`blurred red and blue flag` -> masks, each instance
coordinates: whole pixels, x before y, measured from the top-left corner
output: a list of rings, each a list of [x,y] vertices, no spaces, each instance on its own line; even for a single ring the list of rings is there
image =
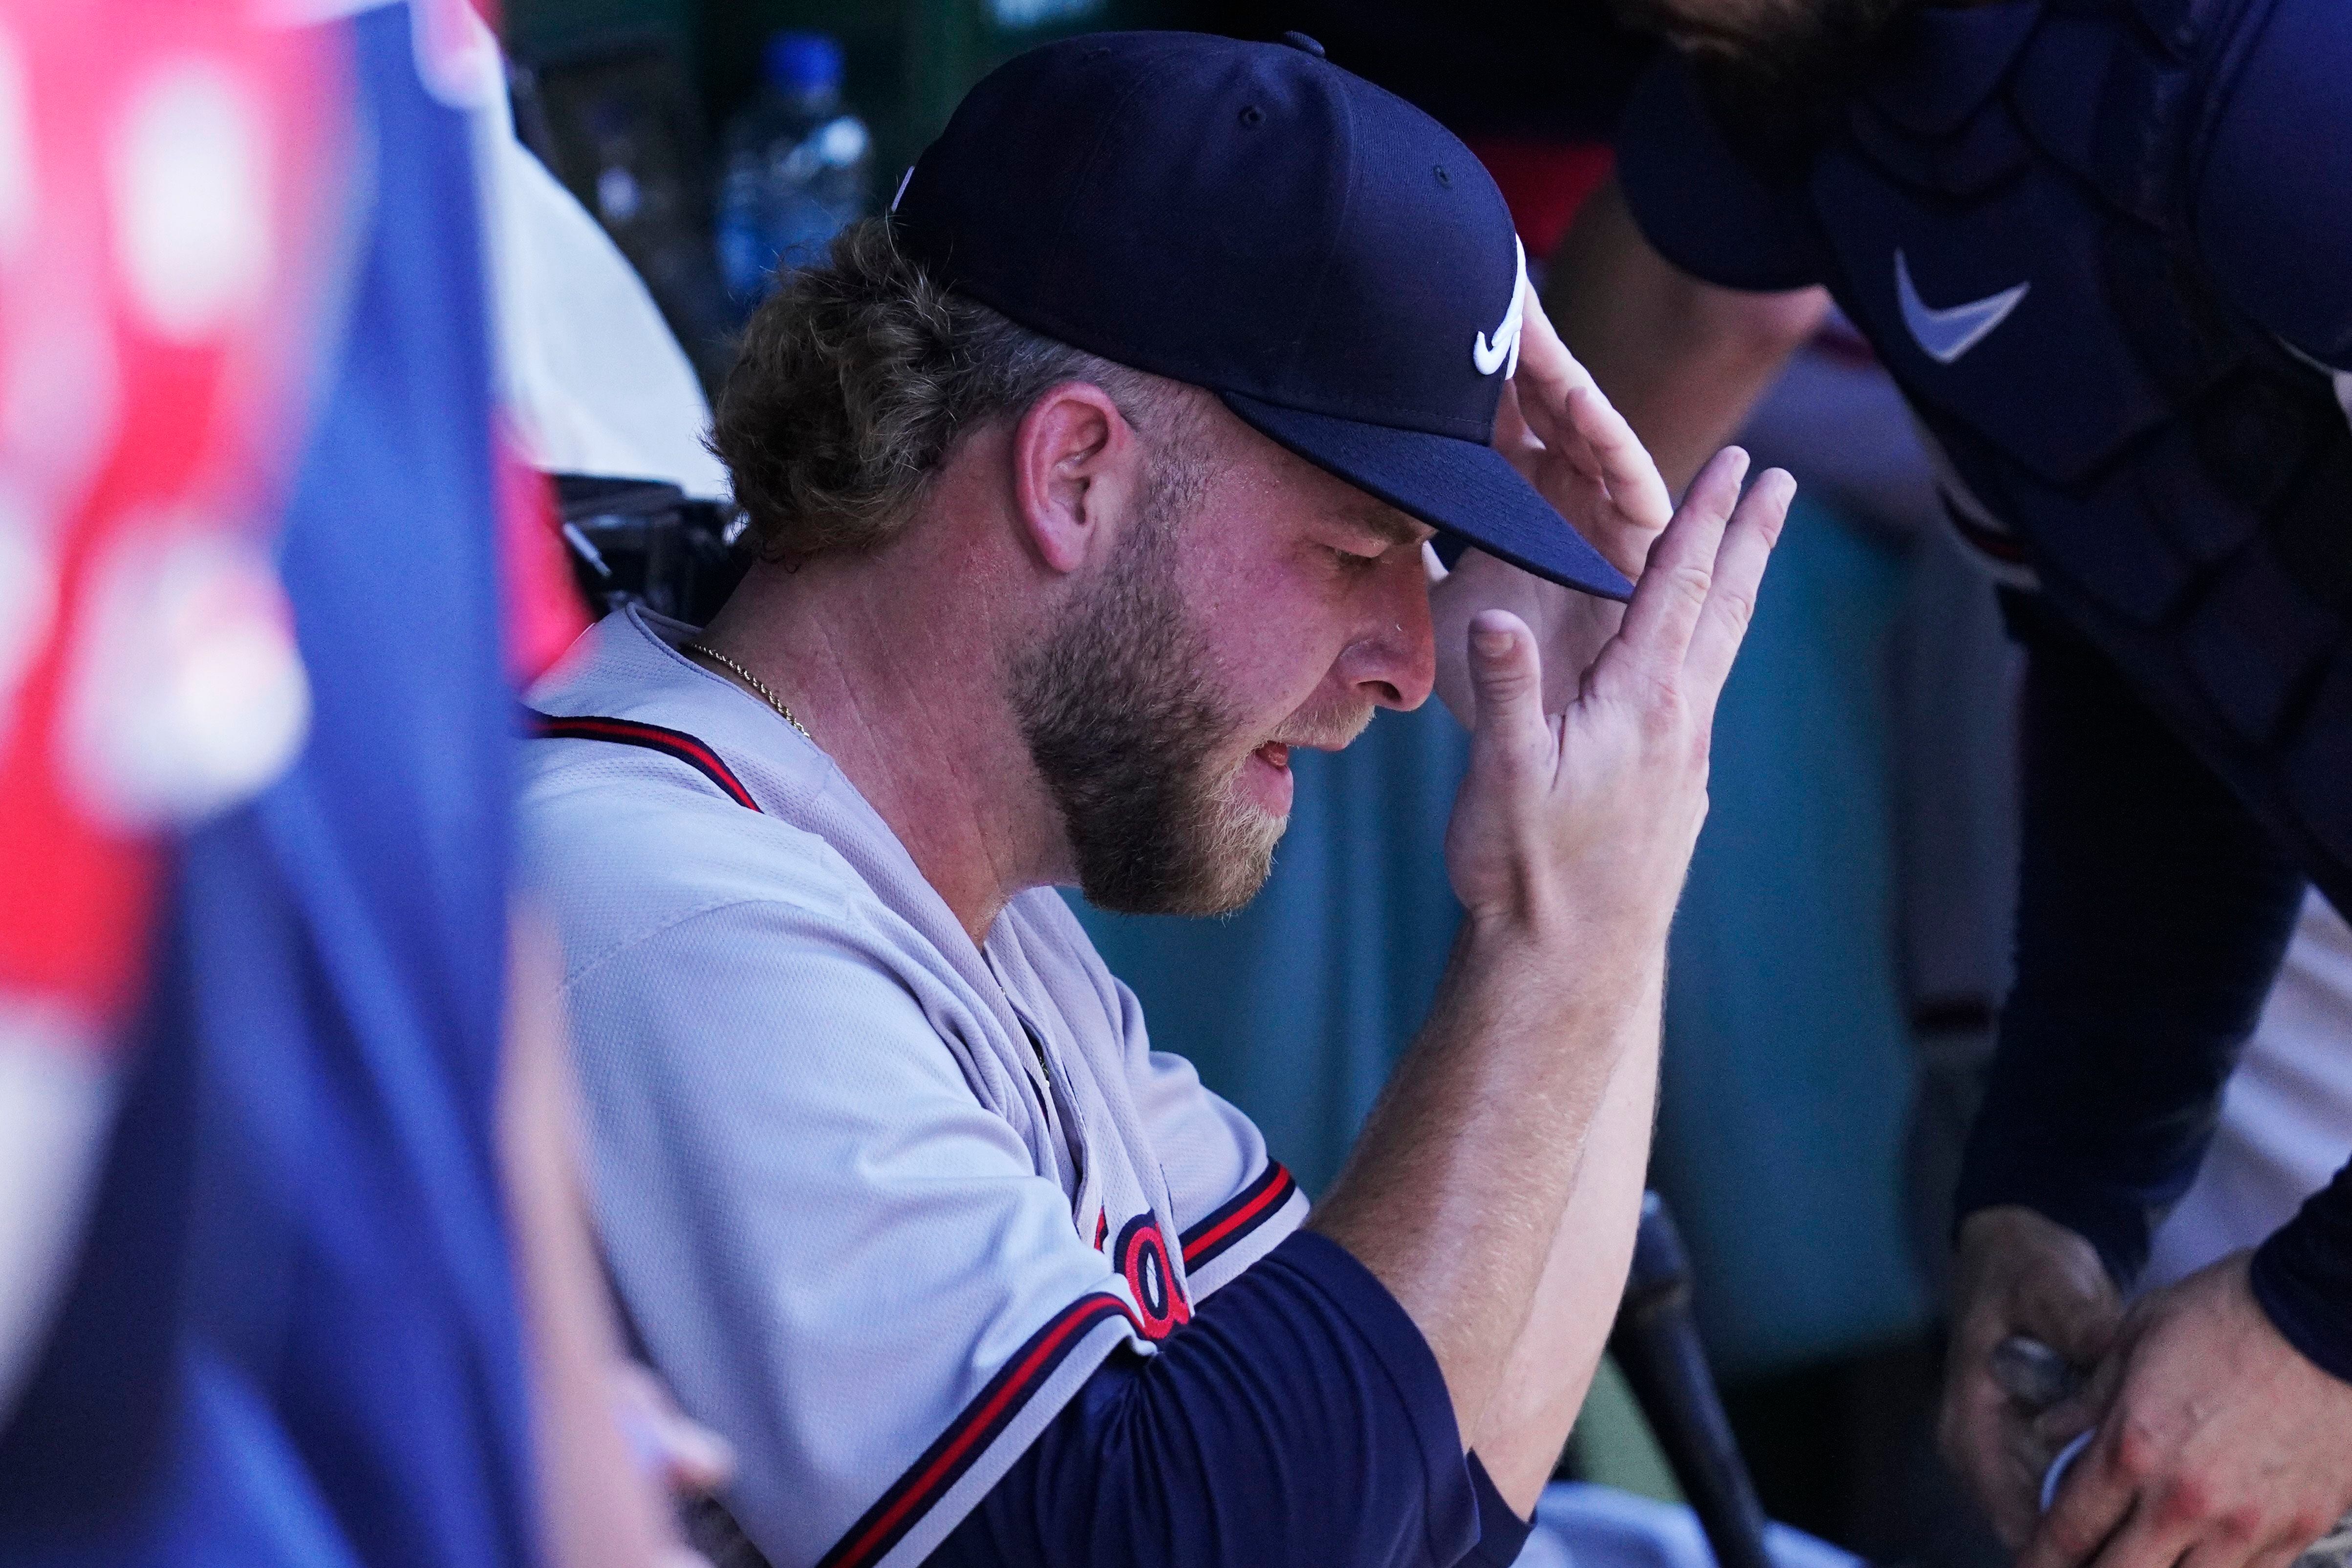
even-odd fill
[[[516,1564],[534,1558],[518,1322],[493,1141],[506,952],[512,696],[502,662],[499,505],[478,219],[464,99],[485,35],[457,0],[357,9],[310,0],[0,0],[0,1562]]]

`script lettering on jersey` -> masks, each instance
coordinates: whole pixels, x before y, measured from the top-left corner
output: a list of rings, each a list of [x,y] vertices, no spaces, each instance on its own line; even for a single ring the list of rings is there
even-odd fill
[[[1176,1283],[1166,1241],[1155,1219],[1147,1213],[1129,1220],[1120,1232],[1111,1260],[1126,1279],[1146,1335],[1157,1342],[1191,1320],[1191,1305]]]

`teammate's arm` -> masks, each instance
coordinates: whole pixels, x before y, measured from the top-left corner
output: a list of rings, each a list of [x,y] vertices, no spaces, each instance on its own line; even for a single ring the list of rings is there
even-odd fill
[[[1614,177],[1591,197],[1552,260],[1544,289],[1545,302],[1563,340],[1647,444],[1669,486],[1679,492],[1707,456],[1730,439],[1793,353],[1818,328],[1829,302],[1820,287],[1757,291],[1717,287],[1675,267],[1644,236]]]
[[[2018,976],[1957,1199],[1963,1224],[1942,1432],[1948,1455],[2032,1568],[2098,1560],[2103,1568],[2170,1564],[2188,1552],[2227,1567],[2287,1544],[2305,1512],[2326,1509],[2299,1474],[2304,1429],[2291,1408],[2325,1376],[2306,1364],[2299,1391],[2282,1365],[2294,1354],[2274,1333],[2244,1333],[2254,1313],[2242,1268],[2159,1293],[2126,1317],[2116,1290],[2145,1260],[2149,1218],[2187,1187],[2204,1150],[2221,1086],[2262,1005],[2299,904],[2302,879],[2237,800],[2143,706],[2103,657],[2036,606],[2021,607],[2029,652]],[[1990,1380],[1990,1349],[2011,1333],[2031,1333],[2101,1373],[2091,1398],[2034,1427]],[[2100,1430],[2048,1517],[2037,1517],[2039,1473],[2053,1446],[2093,1424]],[[2231,1437],[2221,1449],[2203,1449],[2198,1427]]]
[[[568,1042],[558,994],[562,967],[551,938],[534,915],[518,912],[509,933],[509,996],[498,1097],[499,1158],[513,1247],[531,1404],[541,1538],[555,1568],[681,1568],[696,1562],[677,1537],[664,1497],[632,1452],[620,1424],[620,1380],[627,1364],[593,1238],[576,1145],[577,1109],[566,1053]],[[680,1417],[663,1430],[684,1440],[662,1445],[672,1479],[705,1491],[723,1481],[729,1462],[716,1441]]]
[[[2230,300],[2294,348],[2340,371],[2352,369],[2352,160],[2342,156],[2343,136],[2352,126],[2344,83],[2352,69],[2352,11],[2332,0],[2277,0],[2221,90],[2198,167],[2190,215],[2194,239],[2212,281]]]

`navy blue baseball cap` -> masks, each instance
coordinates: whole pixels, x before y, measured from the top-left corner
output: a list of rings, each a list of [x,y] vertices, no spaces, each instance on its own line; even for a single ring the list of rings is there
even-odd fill
[[[1179,31],[1074,37],[1021,54],[975,86],[903,182],[892,214],[899,246],[937,280],[1033,329],[1117,362],[1211,390],[1242,420],[1305,459],[1436,528],[1546,578],[1589,592],[1623,600],[1631,585],[1489,444],[1500,397],[1516,363],[1527,286],[1523,255],[1501,193],[1467,147],[1417,108],[1329,63],[1309,38],[1267,45]]]

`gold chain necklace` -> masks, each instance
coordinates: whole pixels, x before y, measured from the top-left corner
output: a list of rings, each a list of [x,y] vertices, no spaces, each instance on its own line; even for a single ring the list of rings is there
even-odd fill
[[[794,729],[814,745],[814,737],[791,711],[758,676],[740,663],[721,653],[699,643],[684,644],[683,651],[702,655],[720,664],[742,680]]]

